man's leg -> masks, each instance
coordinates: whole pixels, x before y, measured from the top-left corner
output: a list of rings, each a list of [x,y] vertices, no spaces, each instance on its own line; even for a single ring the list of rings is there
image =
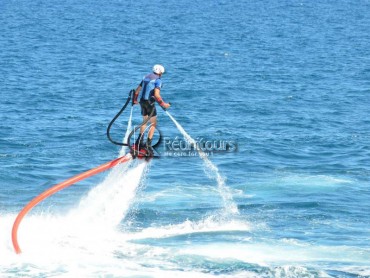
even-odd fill
[[[147,124],[146,124],[142,126],[141,126],[140,130],[140,134],[143,134],[145,131]],[[147,120],[148,116],[143,116],[143,122]]]
[[[136,146],[141,148],[144,147],[144,142],[143,144],[144,137],[144,133],[147,125],[146,124],[142,126],[141,125],[140,132],[140,133],[135,143]],[[143,116],[143,122],[149,117],[147,116]]]
[[[152,139],[154,134],[157,122],[157,116],[153,116],[150,120],[151,124],[150,129],[148,134],[148,138]]]
[[[157,118],[158,117],[154,116],[150,119],[151,124],[148,135],[146,146],[148,150],[148,151],[153,152],[151,145],[152,144],[152,140],[155,130],[157,122]]]

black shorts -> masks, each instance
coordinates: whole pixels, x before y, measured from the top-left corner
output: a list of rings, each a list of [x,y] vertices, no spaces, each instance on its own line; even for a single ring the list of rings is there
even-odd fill
[[[153,111],[152,117],[156,116],[157,114],[156,107],[154,102],[151,102],[147,100],[142,100],[141,102],[140,100],[141,112],[142,116],[149,116]]]

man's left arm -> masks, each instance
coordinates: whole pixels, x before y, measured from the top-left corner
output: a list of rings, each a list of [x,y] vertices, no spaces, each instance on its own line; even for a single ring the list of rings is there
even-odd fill
[[[161,107],[166,109],[170,107],[170,104],[169,103],[165,103],[162,98],[160,94],[160,90],[159,88],[155,88],[154,91],[154,97],[155,99]]]
[[[136,89],[133,97],[134,98],[133,101],[134,104],[138,104],[138,96],[142,88],[142,82],[141,82]]]

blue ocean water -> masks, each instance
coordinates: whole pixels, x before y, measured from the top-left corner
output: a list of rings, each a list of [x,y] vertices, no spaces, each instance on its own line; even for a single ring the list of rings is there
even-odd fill
[[[370,32],[370,1],[221,1],[108,1],[42,1],[2,0],[0,4],[0,123],[0,272],[3,277],[203,277],[370,277],[370,119]],[[11,242],[11,227],[18,212],[33,198],[56,183],[115,158],[121,150],[108,141],[105,134],[108,123],[123,104],[130,89],[134,88],[155,62],[165,65],[163,98],[173,104],[169,111],[192,137],[238,142],[237,152],[215,153],[209,157],[223,179],[223,187],[199,157],[162,157],[149,162],[133,162],[84,181],[57,194],[35,208],[20,227],[19,238],[23,254],[15,256]],[[181,133],[163,111],[159,111],[159,128],[166,138],[183,138]],[[125,135],[129,111],[125,112],[111,132],[119,139]],[[139,107],[133,109],[133,124],[140,123]],[[234,212],[224,203],[225,197],[238,208]]]

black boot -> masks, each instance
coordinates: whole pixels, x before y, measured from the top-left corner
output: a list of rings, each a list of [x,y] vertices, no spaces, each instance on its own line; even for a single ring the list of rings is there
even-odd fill
[[[146,144],[146,148],[149,154],[152,155],[153,153],[153,149],[151,145],[152,143],[152,138],[149,138],[148,136]]]
[[[144,138],[144,134],[140,134],[138,138],[136,140],[135,145],[137,149],[141,148],[140,149],[144,147],[144,143],[143,142]]]

